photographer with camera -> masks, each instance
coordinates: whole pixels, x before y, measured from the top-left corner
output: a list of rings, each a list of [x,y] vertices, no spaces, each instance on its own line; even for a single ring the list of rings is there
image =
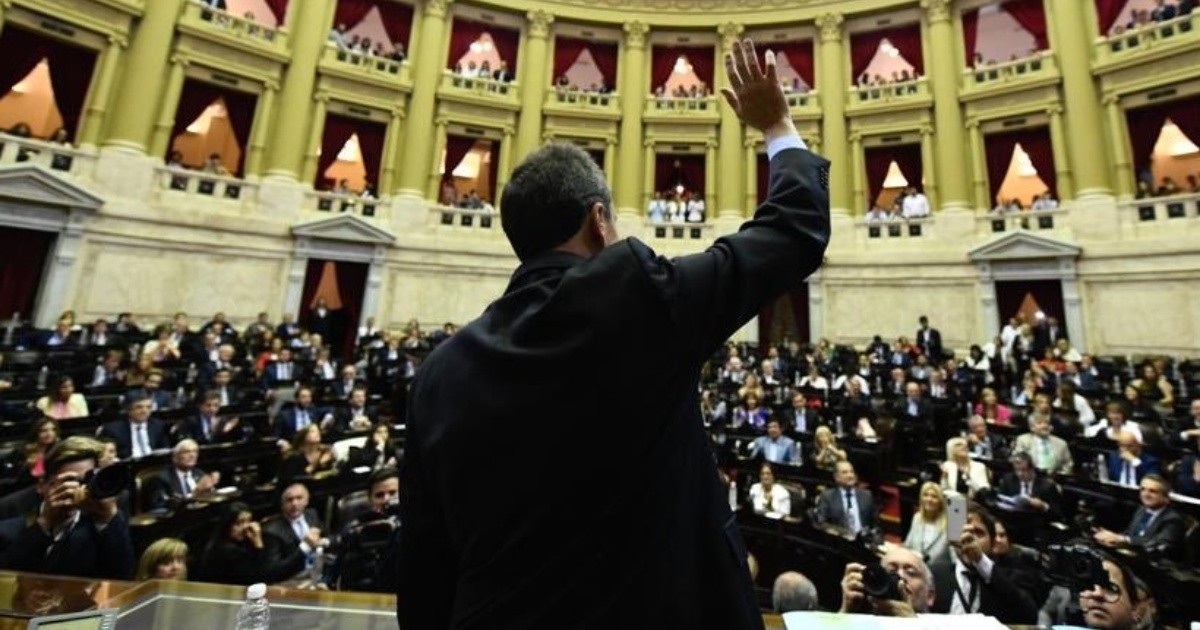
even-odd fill
[[[885,553],[878,564],[847,563],[842,580],[842,601],[840,612],[895,617],[915,617],[919,614],[928,612],[935,602],[934,577],[919,553],[897,545]]]
[[[1156,604],[1150,589],[1127,567],[1106,555],[1102,561],[1103,570],[1107,573],[1106,583],[1080,587],[1078,594],[1078,604],[1085,627],[1108,630],[1149,630],[1156,627]]]
[[[343,530],[338,538],[336,557],[327,567],[321,581],[326,587],[347,590],[377,592],[389,592],[394,587],[399,534],[398,503],[400,488],[399,472],[393,467],[383,467],[371,474],[369,481],[369,508],[360,513]]]
[[[992,545],[996,535],[996,522],[993,516],[978,506],[972,505],[968,510],[966,522],[958,542],[951,541],[953,561],[932,564],[936,596],[933,610],[939,613],[956,615],[978,613],[991,616],[1007,625],[1033,624],[1037,622],[1038,608],[1034,593],[1024,591],[1016,586],[1009,570],[998,565],[992,558]]]
[[[45,457],[45,474],[36,487],[43,500],[34,518],[20,516],[0,523],[0,540],[9,543],[0,556],[0,569],[103,579],[129,579],[133,576],[136,562],[127,519],[118,508],[116,496],[128,485],[129,473],[122,465],[106,467],[103,473],[95,473],[102,448],[95,439],[74,435],[58,443]]]

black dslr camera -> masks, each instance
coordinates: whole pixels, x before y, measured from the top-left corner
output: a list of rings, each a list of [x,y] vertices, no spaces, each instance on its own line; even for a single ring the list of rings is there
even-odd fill
[[[1072,544],[1049,545],[1043,564],[1048,582],[1068,586],[1074,594],[1098,586],[1112,588],[1109,574],[1103,565],[1104,557],[1095,549],[1085,544],[1074,543]]]
[[[89,498],[98,500],[111,498],[117,496],[129,486],[131,478],[131,471],[127,463],[117,462],[103,468],[95,468],[87,472],[80,481],[85,487]]]
[[[885,568],[882,564],[874,563],[866,566],[862,572],[862,580],[864,593],[873,598],[884,600],[901,601],[903,597],[899,588],[900,576],[896,573]]]

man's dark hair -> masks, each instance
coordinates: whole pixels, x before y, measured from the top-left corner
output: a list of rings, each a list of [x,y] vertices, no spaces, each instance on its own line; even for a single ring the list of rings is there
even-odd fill
[[[990,539],[994,540],[996,536],[996,518],[984,507],[975,503],[968,505],[968,516],[973,515],[977,517],[987,532]]]
[[[1149,473],[1143,477],[1142,481],[1150,480],[1155,482],[1162,486],[1166,494],[1171,494],[1173,487],[1169,479],[1162,475],[1157,473]]]
[[[201,406],[211,401],[215,400],[219,402],[221,398],[220,392],[216,390],[210,390],[205,392],[201,398],[200,402]]]
[[[399,480],[400,476],[397,468],[392,466],[385,466],[373,472],[369,477],[368,488],[372,488],[377,484],[392,478]]]
[[[1011,455],[1009,462],[1015,464],[1019,462],[1024,464],[1029,467],[1033,467],[1033,461],[1031,456],[1029,453],[1022,451]]]
[[[607,219],[612,217],[612,197],[603,172],[585,151],[571,144],[555,143],[543,147],[530,154],[513,172],[503,191],[501,207],[501,218],[504,231],[518,257],[523,261],[562,244],[578,232],[590,208],[598,201],[604,205]]]
[[[125,395],[124,406],[126,411],[131,410],[134,404],[145,401],[151,400],[150,396],[143,390],[135,390]]]

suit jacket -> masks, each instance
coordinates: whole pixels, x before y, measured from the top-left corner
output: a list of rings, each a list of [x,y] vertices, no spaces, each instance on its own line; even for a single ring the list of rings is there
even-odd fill
[[[824,424],[823,420],[818,409],[812,408],[807,408],[803,411],[804,425],[804,434],[811,434],[815,432],[816,428]],[[781,414],[781,421],[783,421],[785,426],[785,430],[795,433],[801,433],[798,427],[798,414],[794,409],[789,409]]]
[[[128,392],[124,398],[137,397],[148,397],[152,399],[153,406],[154,411],[160,411],[172,408],[173,403],[171,394],[160,389],[156,390],[152,393],[148,392],[145,388],[137,388]]]
[[[264,368],[262,379],[262,384],[264,389],[274,389],[290,385],[297,381],[305,380],[305,374],[302,366],[294,361],[292,361],[290,370],[291,378],[287,379],[280,378],[280,364],[277,362],[271,362]]]
[[[332,342],[333,340],[331,336],[336,325],[336,313],[332,310],[327,309],[324,316],[320,315],[319,311],[315,308],[310,310],[307,316],[307,330],[313,334],[320,334],[322,338],[327,342]]]
[[[1159,548],[1165,557],[1178,557],[1184,550],[1184,540],[1186,528],[1186,524],[1181,514],[1172,507],[1168,505],[1155,517],[1143,531],[1139,526],[1142,518],[1146,511],[1145,507],[1138,508],[1124,534],[1129,537],[1131,546],[1142,548]]]
[[[996,460],[1004,460],[1008,458],[1009,452],[1009,448],[1007,442],[1003,436],[998,434],[989,432],[984,439],[979,445],[969,445],[968,447],[972,454],[982,457],[990,453],[987,459]]]
[[[133,450],[132,431],[128,419],[120,419],[103,425],[98,433],[98,437],[108,437],[114,439],[116,443],[118,458],[123,460],[131,457]],[[171,442],[167,428],[161,421],[151,417],[147,422],[146,432],[149,445],[152,450],[166,449],[171,447]]]
[[[917,414],[914,416],[909,414],[909,401],[906,396],[897,399],[892,403],[893,409],[893,413],[898,419],[911,421],[917,423],[923,427],[932,428],[933,418],[933,411],[932,406],[929,400],[923,397],[919,398],[916,402],[916,407]]]
[[[127,520],[123,512],[119,514],[99,532],[90,517],[81,514],[77,523],[59,543],[52,545],[53,541],[40,527],[23,515],[0,523],[0,540],[10,541],[6,549],[0,553],[0,565],[7,570],[91,578],[125,580],[132,579],[135,567],[135,557]]]
[[[1134,468],[1135,480],[1139,484],[1145,475],[1153,473],[1161,474],[1161,464],[1155,456],[1147,452],[1143,452],[1139,457],[1140,464]],[[1115,483],[1120,483],[1124,468],[1125,461],[1121,457],[1119,452],[1107,452],[1108,479]]]
[[[263,549],[255,550],[250,545],[235,543],[226,539],[215,540],[205,550],[200,563],[200,579],[213,582],[240,585],[248,585],[260,582],[271,584],[291,578],[304,569],[305,557],[297,545],[288,545],[279,538],[264,531],[263,536]]]
[[[201,445],[207,445],[240,441],[248,437],[249,427],[242,421],[236,426],[228,430],[225,430],[232,418],[217,416],[218,420],[215,428],[209,424],[207,433],[205,429],[205,422],[201,415],[198,413],[191,416],[183,423],[181,431],[184,436],[189,437]]]
[[[916,345],[921,348],[923,354],[933,359],[941,359],[943,349],[940,331],[931,327],[926,330],[918,330],[914,338]]]
[[[285,340],[301,335],[301,330],[300,325],[294,322],[290,324],[279,324],[275,329],[276,336]]]
[[[848,529],[847,516],[845,505],[844,490],[840,487],[834,487],[826,490],[819,496],[817,508],[817,520],[821,523],[836,525]],[[871,493],[857,487],[854,491],[859,514],[859,522],[863,528],[873,528],[877,526],[878,514]]]
[[[1049,440],[1049,447],[1051,456],[1054,462],[1053,470],[1048,472],[1063,474],[1070,474],[1073,468],[1073,460],[1067,442],[1058,436],[1050,435]],[[1039,466],[1039,447],[1037,439],[1032,433],[1025,433],[1016,438],[1012,451],[1014,453],[1027,452],[1032,458],[1035,466]]]
[[[330,382],[330,391],[335,398],[340,399],[347,399],[354,388],[365,387],[365,381],[356,378],[351,387],[346,387],[344,379],[339,377]]]
[[[699,368],[741,325],[821,263],[829,236],[827,162],[804,150],[783,150],[771,159],[770,192],[754,219],[704,252],[668,261],[634,238],[618,242],[589,259],[554,250],[529,256],[515,273],[503,297],[427,356],[411,388],[405,452],[398,621],[405,628],[528,628],[564,618],[585,619],[591,627],[763,628],[746,562],[746,550],[713,463],[696,396]],[[568,408],[579,431],[625,417],[632,431],[605,452],[561,448],[562,413]],[[625,463],[621,475],[550,477],[534,487],[470,473],[502,465],[518,476],[548,469],[608,469],[614,459]],[[590,515],[583,528],[562,528],[560,514],[580,510]],[[645,360],[630,362],[624,349],[631,346],[646,349]],[[605,380],[580,379],[580,364]],[[512,458],[515,452],[537,452],[538,458]],[[597,592],[620,593],[620,597],[594,597]],[[558,496],[552,510],[543,497]],[[653,536],[637,523],[653,524]]]
[[[178,472],[173,466],[169,466],[157,475],[148,480],[152,487],[148,489],[149,509],[158,509],[167,507],[172,500],[184,500],[185,495]],[[189,473],[194,487],[204,476],[206,472],[194,467]]]
[[[294,405],[289,405],[280,411],[273,423],[273,434],[276,439],[291,440],[297,432],[296,425],[297,407]],[[311,405],[308,409],[309,419],[310,422],[319,424],[325,416],[329,413],[328,409]]]
[[[1017,587],[1014,583],[1014,577],[1010,570],[994,563],[991,575],[991,581],[986,582],[979,578],[979,591],[980,613],[994,617],[1004,625],[1036,625],[1040,602],[1035,602],[1033,594]],[[958,596],[956,592],[957,580],[953,561],[934,562],[929,568],[933,572],[936,595],[932,612],[943,614],[948,614],[951,608],[952,600]],[[962,593],[965,598],[970,593]]]
[[[1048,507],[1047,516],[1054,521],[1062,516],[1062,499],[1061,492],[1053,481],[1039,474],[1035,476],[1032,488],[1032,495],[1046,503]],[[1014,473],[1010,472],[1004,476],[996,487],[996,491],[1001,495],[1014,496],[1021,494],[1021,483]]]
[[[269,534],[275,536],[285,544],[294,547],[298,547],[301,541],[292,527],[290,522],[280,514],[267,519],[263,525],[264,534]],[[310,527],[323,528],[322,523],[316,511],[311,508],[307,508],[304,513],[305,520]]]
[[[801,465],[800,450],[799,445],[793,440],[786,436],[781,436],[778,440],[777,447],[778,454],[776,459],[766,459],[773,463],[780,463],[790,465]],[[757,438],[753,441],[751,448],[751,456],[761,455],[766,458],[767,449],[771,442],[770,438],[764,435]]]
[[[350,426],[353,417],[353,413],[349,407],[342,407],[337,410],[335,414],[335,422],[334,430],[338,433],[345,433],[352,430]],[[378,422],[378,411],[369,405],[364,408],[364,414],[369,420],[372,426]]]

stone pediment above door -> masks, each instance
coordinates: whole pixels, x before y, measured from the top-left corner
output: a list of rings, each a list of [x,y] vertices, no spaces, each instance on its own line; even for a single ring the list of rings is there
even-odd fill
[[[304,239],[338,241],[370,246],[383,245],[390,245],[395,242],[395,235],[355,215],[349,214],[341,214],[335,216],[307,222],[293,226],[292,233],[295,237]]]
[[[990,262],[995,263],[1010,261],[1057,259],[1067,259],[1074,260],[1080,256],[1082,249],[1078,246],[1068,242],[1022,231],[1003,235],[989,242],[976,247],[969,251],[968,256],[973,262],[982,263]]]
[[[24,164],[0,169],[0,199],[24,205],[51,206],[95,212],[103,206],[104,199],[96,195],[78,184],[51,171],[40,165]]]

